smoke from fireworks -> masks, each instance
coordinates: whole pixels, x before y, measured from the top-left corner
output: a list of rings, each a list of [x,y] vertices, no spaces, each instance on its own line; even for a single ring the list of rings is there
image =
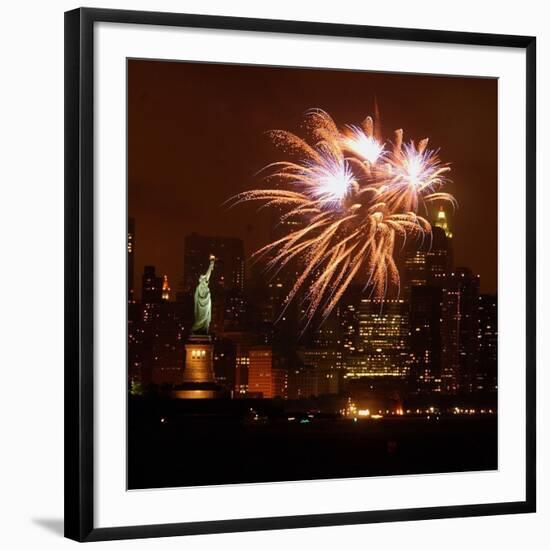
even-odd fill
[[[300,266],[299,276],[287,295],[285,308],[302,291],[307,326],[318,311],[325,320],[356,276],[362,275],[372,296],[383,301],[389,285],[399,288],[400,277],[394,258],[396,243],[404,244],[409,237],[423,237],[432,231],[429,222],[417,213],[421,205],[436,201],[456,202],[452,195],[438,191],[447,181],[445,175],[451,168],[440,161],[438,151],[428,149],[428,138],[417,143],[403,143],[403,130],[396,130],[393,143],[381,142],[379,123],[369,116],[360,126],[349,126],[339,129],[329,114],[319,109],[312,109],[306,113],[305,122],[310,142],[284,130],[270,131],[274,143],[284,149],[293,160],[276,162],[264,168],[266,188],[243,192],[232,199],[233,204],[249,201],[261,201],[264,207],[277,209],[280,214],[281,223],[291,228],[284,236],[255,252],[254,258],[266,260],[266,269],[276,274],[295,260]]]

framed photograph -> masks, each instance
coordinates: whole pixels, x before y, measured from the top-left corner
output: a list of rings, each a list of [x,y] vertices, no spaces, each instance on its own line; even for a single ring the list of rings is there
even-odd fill
[[[65,532],[68,538],[84,541],[535,512],[535,37],[82,8],[65,14],[66,358]]]

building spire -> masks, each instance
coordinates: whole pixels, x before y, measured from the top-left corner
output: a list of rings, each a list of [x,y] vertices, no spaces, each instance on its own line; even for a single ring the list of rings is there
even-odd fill
[[[434,225],[435,226],[443,229],[447,238],[452,238],[452,233],[448,223],[446,214],[443,206],[440,206]]]
[[[169,301],[170,295],[170,288],[167,275],[163,275],[162,294],[162,300],[165,301]]]

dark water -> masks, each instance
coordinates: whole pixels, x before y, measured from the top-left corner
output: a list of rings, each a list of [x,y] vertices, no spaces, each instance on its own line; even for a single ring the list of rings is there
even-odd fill
[[[497,469],[497,420],[495,416],[466,416],[394,417],[353,421],[333,416],[307,418],[306,414],[295,414],[295,421],[287,421],[291,413],[261,412],[256,419],[248,406],[223,408],[217,405],[175,402],[164,402],[129,404],[128,467],[128,489],[339,478],[486,470]]]

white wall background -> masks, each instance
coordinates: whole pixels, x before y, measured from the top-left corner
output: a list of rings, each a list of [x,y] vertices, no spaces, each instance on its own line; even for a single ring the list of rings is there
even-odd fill
[[[79,6],[66,0],[51,3],[28,0],[3,5],[0,36],[0,292],[0,545],[10,549],[29,548],[54,549],[76,544],[61,538],[63,509],[63,73],[63,11]],[[210,0],[169,1],[113,0],[90,3],[98,7],[157,10],[273,18],[532,35],[538,37],[539,203],[539,311],[550,311],[550,293],[543,290],[543,243],[549,241],[550,224],[543,219],[543,210],[550,209],[549,194],[544,192],[545,127],[550,127],[549,108],[545,108],[544,94],[548,95],[548,79],[544,70],[550,62],[550,18],[544,3],[533,0],[511,3],[462,0],[456,2],[395,0],[384,3],[341,1],[329,3],[316,0],[261,2]],[[548,538],[550,517],[550,484],[544,470],[544,459],[550,456],[549,410],[543,397],[550,395],[550,376],[544,376],[543,364],[550,355],[539,343],[539,511],[536,515],[463,519],[194,537],[157,540],[102,543],[101,548],[129,546],[202,549],[225,547],[253,548],[316,547],[435,549],[542,547]],[[539,312],[539,342],[547,335]]]

